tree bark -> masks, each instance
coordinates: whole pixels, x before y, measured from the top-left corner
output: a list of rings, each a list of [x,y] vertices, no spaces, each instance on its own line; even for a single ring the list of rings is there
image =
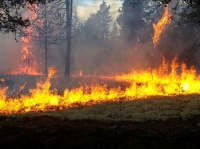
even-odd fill
[[[70,57],[71,53],[71,39],[72,23],[72,14],[73,4],[73,0],[66,0],[66,13],[67,29],[67,34],[66,39],[67,37],[66,53],[66,57],[65,72],[65,76],[71,77],[70,76],[70,71],[71,61],[70,59],[71,55]]]
[[[48,61],[47,58],[48,60],[48,51],[47,44],[48,46],[47,37],[47,20],[46,7],[46,3],[45,5],[45,75],[48,75],[48,63],[47,65]]]

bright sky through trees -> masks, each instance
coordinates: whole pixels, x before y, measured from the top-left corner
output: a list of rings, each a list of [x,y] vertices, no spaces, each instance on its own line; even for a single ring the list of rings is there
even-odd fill
[[[85,20],[88,18],[91,13],[96,13],[98,11],[99,7],[103,0],[75,0],[75,4],[76,10],[80,19],[84,21]],[[105,0],[106,3],[111,6],[110,11],[113,19],[115,20],[118,15],[118,9],[122,6],[122,2],[124,1],[116,0]]]

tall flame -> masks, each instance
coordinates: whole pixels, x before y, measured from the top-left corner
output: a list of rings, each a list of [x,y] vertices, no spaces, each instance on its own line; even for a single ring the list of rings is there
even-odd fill
[[[24,29],[24,33],[27,35],[22,36],[21,39],[22,44],[21,53],[21,61],[20,65],[18,69],[10,73],[13,74],[17,75],[20,74],[36,75],[40,75],[43,73],[39,73],[38,70],[38,64],[35,59],[36,59],[36,57],[34,53],[33,46],[32,35],[37,36],[37,34],[34,29],[34,25],[33,27],[32,25]],[[24,15],[25,18],[29,18],[31,21],[35,20],[38,16],[38,14],[33,10],[39,10],[40,8],[36,5],[31,5],[29,6],[32,11],[26,11]],[[42,20],[38,20],[40,21],[35,23],[36,26],[40,26],[44,24],[43,23]]]
[[[114,76],[110,78],[110,79],[121,82],[127,82],[125,87],[118,86],[112,88],[107,85],[93,85],[84,87],[84,86],[70,90],[68,89],[65,90],[63,95],[59,95],[55,89],[51,91],[51,79],[56,71],[50,67],[49,74],[47,78],[44,82],[38,82],[36,88],[29,90],[30,94],[26,95],[22,95],[19,97],[10,97],[5,94],[9,87],[0,87],[0,114],[26,113],[24,112],[34,111],[39,112],[44,111],[61,110],[82,105],[90,105],[110,101],[132,100],[144,98],[152,96],[170,96],[192,94],[196,93],[200,93],[200,76],[196,74],[196,69],[193,67],[187,69],[186,64],[183,63],[179,66],[177,57],[175,57],[171,64],[167,63],[163,58],[162,63],[159,69],[154,69],[150,68],[146,70],[132,70],[131,73],[118,76]],[[165,28],[170,22],[169,18],[170,14],[168,8],[165,8],[165,12],[163,16],[158,23],[153,25],[155,32],[153,39],[155,46],[157,46],[159,42],[162,33]],[[25,37],[21,39],[24,43],[23,52],[23,60],[27,59],[31,54],[29,50],[29,43],[32,37]],[[78,76],[84,77],[82,70]],[[26,84],[20,87],[20,91],[24,89]],[[27,31],[31,32],[33,31],[30,27]],[[29,73],[29,69],[25,67],[25,70],[28,70]],[[1,81],[5,81],[2,78]],[[107,76],[106,79],[109,79]]]
[[[167,64],[164,59],[162,64],[165,68],[154,70],[134,70],[129,74],[119,76],[115,76],[114,79],[121,82],[128,82],[128,84],[125,88],[120,86],[112,88],[106,85],[95,85],[83,87],[84,86],[70,90],[66,89],[63,95],[58,95],[56,90],[50,90],[51,84],[50,80],[56,70],[50,69],[49,75],[45,82],[41,82],[37,83],[37,87],[30,90],[30,95],[21,95],[21,97],[8,97],[6,94],[8,87],[4,87],[0,89],[0,113],[3,114],[22,113],[30,111],[44,111],[61,110],[72,107],[76,107],[79,105],[90,105],[108,101],[131,100],[143,98],[160,95],[166,96],[183,95],[196,93],[200,93],[200,77],[196,73],[196,69],[193,67],[187,69],[184,63],[180,65],[177,62],[177,58],[175,58],[171,64]],[[181,73],[177,73],[179,69]]]
[[[158,47],[156,46],[158,45],[162,34],[167,25],[170,24],[171,20],[170,19],[171,14],[170,13],[168,5],[165,9],[164,13],[162,17],[158,22],[157,24],[153,24],[154,32],[154,34],[152,38],[153,40],[154,47]]]

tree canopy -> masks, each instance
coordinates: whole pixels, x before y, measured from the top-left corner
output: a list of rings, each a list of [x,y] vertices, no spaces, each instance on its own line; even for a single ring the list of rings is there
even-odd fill
[[[0,3],[0,31],[1,33],[16,32],[18,29],[18,27],[26,27],[30,25],[30,22],[28,18],[23,18],[21,13],[21,9],[27,9],[32,10],[31,6],[35,4],[39,5],[40,4],[44,4],[47,0],[1,0]],[[189,9],[186,14],[183,14],[184,17],[189,21],[197,23],[200,23],[200,1],[198,0],[177,0],[178,3],[181,2],[188,6],[188,7],[193,9]],[[157,2],[160,4],[167,4],[173,1],[171,0],[151,0]],[[49,3],[50,2],[54,0],[52,0],[48,0]],[[104,6],[103,4],[102,7]]]
[[[200,25],[200,1],[198,0],[177,0],[177,3],[175,7],[174,6],[175,13],[176,11],[178,7],[178,6],[183,5],[185,6],[183,10],[180,12],[178,12],[180,16],[182,16],[186,22],[191,23],[189,22],[195,23]],[[158,2],[162,5],[163,4],[168,4],[173,1],[171,0],[152,0]]]
[[[200,1],[198,0],[178,0],[184,2],[185,2],[185,3],[193,5],[194,4],[200,3]],[[171,2],[173,0],[154,0],[152,1],[157,1],[162,3],[163,4],[167,4]]]
[[[22,15],[20,12],[21,9],[27,9],[32,10],[31,6],[34,4],[43,4],[47,1],[45,0],[1,0],[0,3],[0,32],[4,33],[11,32],[16,32],[18,27],[26,27],[30,25],[30,21],[27,19],[23,19]],[[51,1],[53,0],[49,0],[49,2]]]
[[[109,30],[111,21],[112,21],[110,14],[110,6],[107,5],[105,1],[103,1],[101,5],[100,3],[99,9],[96,13],[92,14],[91,13],[89,17],[86,21],[83,27],[84,32],[83,33],[85,36],[86,34],[88,39],[90,38],[89,42],[91,42],[93,44],[94,41],[98,43],[102,43],[103,42],[107,39],[109,38],[110,31]]]

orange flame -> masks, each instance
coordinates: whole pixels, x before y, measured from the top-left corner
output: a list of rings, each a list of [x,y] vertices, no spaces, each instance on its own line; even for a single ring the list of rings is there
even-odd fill
[[[30,95],[22,95],[19,97],[10,97],[5,94],[9,87],[4,87],[0,88],[0,114],[26,113],[25,112],[33,111],[37,112],[46,111],[61,110],[81,105],[86,106],[95,104],[103,102],[111,101],[132,100],[144,98],[152,96],[168,96],[192,94],[196,93],[200,93],[200,76],[196,74],[196,70],[193,66],[188,70],[185,63],[179,65],[177,57],[175,57],[171,64],[167,63],[163,58],[161,67],[158,69],[136,70],[132,70],[131,73],[118,76],[108,77],[104,78],[114,80],[121,82],[127,82],[127,86],[122,88],[121,86],[111,88],[107,85],[98,85],[100,84],[89,86],[76,88],[71,90],[67,89],[65,90],[63,95],[59,95],[55,89],[53,90],[50,89],[51,85],[51,79],[56,71],[50,67],[49,72],[47,79],[43,82],[38,82],[36,88],[30,90]],[[153,39],[155,46],[157,46],[159,42],[162,33],[166,26],[170,23],[169,16],[169,11],[167,7],[163,16],[158,24],[154,24],[155,33]],[[26,56],[30,54],[29,48],[25,46],[23,49],[24,54],[26,55],[22,58],[26,60]],[[22,39],[25,45],[29,44],[31,37]],[[85,77],[81,71],[78,77]],[[25,84],[19,89],[22,90],[25,88]],[[26,72],[26,68],[24,68]]]
[[[19,88],[19,91],[25,90],[24,89],[26,85],[26,82]]]
[[[162,34],[167,25],[170,24],[171,20],[170,19],[171,14],[170,14],[168,6],[165,8],[165,11],[162,17],[158,22],[157,24],[153,24],[154,32],[154,36],[152,37],[153,41],[154,47],[157,47],[158,45]]]
[[[115,76],[115,80],[123,82],[127,81],[129,85],[124,88],[119,87],[110,88],[106,85],[96,85],[84,87],[76,88],[71,90],[67,89],[65,90],[64,95],[58,95],[56,90],[50,90],[51,84],[50,79],[55,74],[55,70],[51,68],[49,74],[45,82],[41,82],[37,83],[37,87],[30,90],[30,95],[21,95],[21,97],[8,97],[6,94],[8,87],[4,87],[0,89],[0,113],[5,114],[22,113],[30,111],[44,111],[61,110],[80,105],[90,105],[108,101],[131,100],[149,97],[152,96],[165,96],[184,95],[189,94],[200,93],[200,77],[196,73],[196,69],[193,67],[187,69],[184,63],[180,66],[177,62],[177,58],[175,58],[169,66],[163,59],[163,66],[165,66],[165,69],[143,70],[133,70],[131,73],[119,76]],[[179,69],[181,73],[177,73]]]
[[[24,32],[28,34],[26,36],[21,37],[22,44],[21,53],[21,61],[20,65],[17,70],[14,71],[9,74],[17,75],[21,74],[36,75],[42,75],[42,73],[38,72],[38,67],[39,67],[36,61],[35,60],[36,58],[34,54],[33,53],[32,37],[31,37],[33,34],[37,36],[37,33],[35,33],[34,28],[33,26],[29,26],[28,28],[24,28]],[[25,18],[29,18],[31,20],[35,20],[38,16],[36,12],[33,10],[39,9],[37,10],[41,9],[36,5],[31,5],[29,6],[32,11],[26,11],[26,13],[24,15]],[[39,22],[36,21],[36,26],[40,26],[43,25],[43,21],[41,20],[37,21]]]

